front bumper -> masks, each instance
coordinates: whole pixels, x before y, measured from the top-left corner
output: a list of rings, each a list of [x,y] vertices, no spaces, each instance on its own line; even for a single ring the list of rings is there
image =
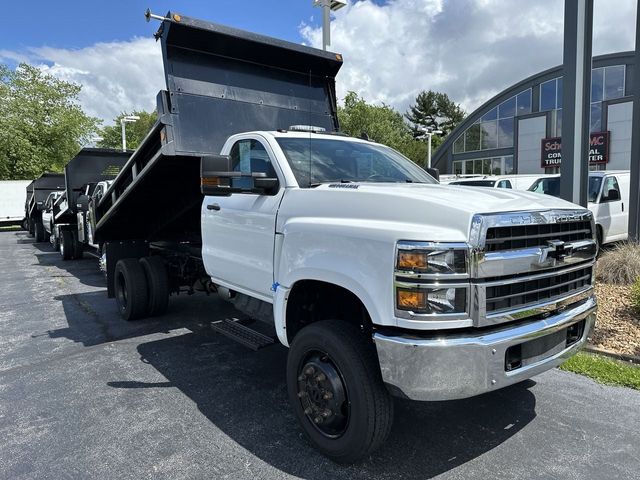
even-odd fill
[[[474,333],[454,333],[445,335],[413,336],[391,336],[376,332],[374,338],[380,363],[382,378],[392,391],[414,400],[445,400],[465,398],[502,388],[529,378],[557,366],[577,352],[585,343],[595,323],[597,306],[595,295],[550,317],[528,323],[495,328]],[[538,350],[543,348],[517,368],[507,372],[505,359],[509,348],[519,345],[524,349],[533,345]],[[562,332],[581,321],[585,323],[580,338],[568,346]]]

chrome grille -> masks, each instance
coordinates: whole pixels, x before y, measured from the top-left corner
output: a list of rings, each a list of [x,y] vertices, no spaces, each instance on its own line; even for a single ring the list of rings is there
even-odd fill
[[[486,287],[486,313],[492,313],[521,307],[525,305],[546,302],[565,297],[585,288],[592,284],[592,265],[583,267],[567,271],[551,272],[547,275],[535,277],[531,279],[526,277],[519,281],[494,284]]]
[[[591,221],[587,220],[570,222],[526,225],[491,227],[487,229],[485,244],[485,251],[490,252],[519,249],[542,246],[546,246],[548,241],[559,240],[566,242],[571,242],[591,239],[593,235],[591,228]]]

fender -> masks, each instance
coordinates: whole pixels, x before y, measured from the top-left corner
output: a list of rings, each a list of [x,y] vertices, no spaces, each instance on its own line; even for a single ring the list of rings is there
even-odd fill
[[[279,339],[284,345],[288,345],[286,331],[286,306],[289,293],[296,283],[302,280],[316,280],[336,285],[349,291],[359,298],[367,310],[373,323],[379,325],[395,325],[393,310],[393,277],[394,243],[380,240],[371,240],[364,242],[360,239],[352,236],[340,235],[333,229],[323,229],[319,232],[317,228],[301,229],[294,228],[286,230],[276,261],[275,291],[274,298],[274,315],[276,331]]]

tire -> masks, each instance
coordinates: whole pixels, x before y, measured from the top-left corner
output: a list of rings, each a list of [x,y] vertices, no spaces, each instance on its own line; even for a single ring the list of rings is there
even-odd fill
[[[351,463],[369,455],[382,445],[390,432],[393,420],[393,399],[383,384],[374,345],[354,326],[342,321],[328,320],[312,324],[302,329],[293,340],[287,359],[287,383],[289,397],[301,427],[310,443],[330,459],[339,463]],[[324,381],[318,381],[318,370],[324,374]],[[344,388],[324,388],[329,385],[340,386],[340,382]],[[318,411],[325,412],[317,424]],[[309,374],[317,376],[309,381]],[[314,367],[314,373],[308,369]]]
[[[78,232],[74,230],[72,233],[73,239],[73,255],[74,259],[82,259],[84,250],[83,245],[79,240]]]
[[[69,260],[73,258],[74,251],[73,232],[68,230],[59,230],[60,240],[60,253],[63,260]]]
[[[168,305],[170,288],[169,287],[169,281],[167,269],[164,260],[158,256],[151,256],[140,259],[140,263],[144,271],[146,277],[149,293],[149,297],[147,315],[151,317],[162,315],[166,312]]]
[[[52,233],[50,238],[50,242],[52,245],[55,251],[60,251],[60,240],[59,236],[55,234],[55,231],[52,227]]]
[[[42,222],[36,222],[34,226],[35,238],[35,242],[37,243],[44,242],[45,240],[45,230],[43,225]]]
[[[34,231],[34,223],[32,219],[30,218],[27,220],[28,224],[28,232],[29,236],[33,237],[35,232]]]
[[[149,295],[147,282],[143,267],[137,259],[130,258],[119,260],[116,265],[114,274],[115,296],[121,316],[128,321],[136,320],[145,316],[148,310]]]

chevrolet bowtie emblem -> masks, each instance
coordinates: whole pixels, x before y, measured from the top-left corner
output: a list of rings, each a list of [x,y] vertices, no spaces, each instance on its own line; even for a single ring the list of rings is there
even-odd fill
[[[565,242],[560,240],[550,240],[546,242],[548,246],[543,249],[546,250],[546,257],[553,258],[557,261],[563,261],[563,259],[572,255],[573,251],[573,246],[565,244]]]

